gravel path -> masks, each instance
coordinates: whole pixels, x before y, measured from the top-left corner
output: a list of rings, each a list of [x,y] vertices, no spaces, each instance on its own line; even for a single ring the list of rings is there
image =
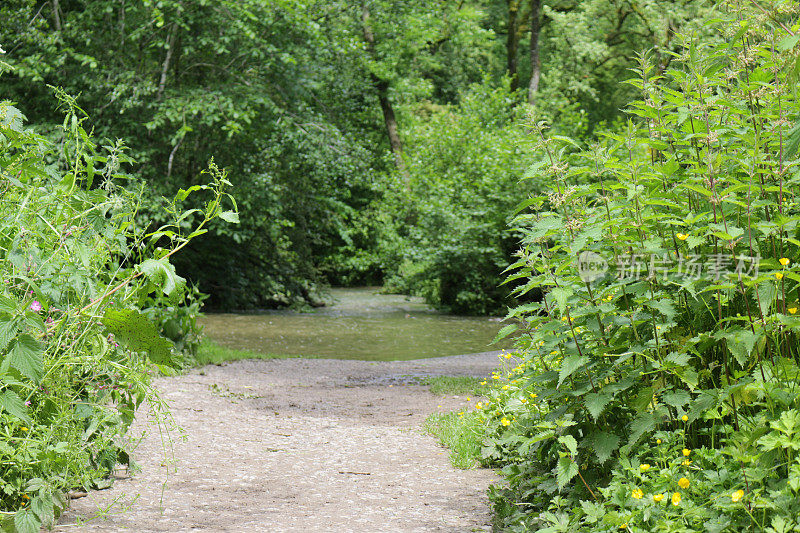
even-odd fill
[[[179,377],[159,379],[157,385],[185,436],[172,432],[172,453],[166,453],[158,427],[145,421],[135,423],[133,435],[146,434],[133,455],[143,470],[131,478],[118,479],[112,488],[72,501],[72,507],[60,520],[56,531],[122,531],[349,532],[448,532],[489,531],[490,517],[486,490],[494,475],[488,469],[457,470],[450,466],[446,451],[420,428],[429,413],[463,408],[466,398],[434,396],[412,378],[429,375],[460,375],[487,376],[497,365],[496,353],[482,354],[398,362],[297,359],[246,361],[204,368]]]

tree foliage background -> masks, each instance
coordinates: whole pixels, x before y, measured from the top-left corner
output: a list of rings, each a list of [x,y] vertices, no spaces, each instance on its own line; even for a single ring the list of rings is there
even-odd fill
[[[506,230],[511,207],[538,185],[517,183],[528,161],[519,126],[526,101],[564,133],[590,137],[597,123],[613,121],[631,95],[615,81],[625,77],[635,50],[654,47],[659,63],[667,67],[674,32],[704,8],[696,1],[469,0],[446,2],[368,0],[362,2],[303,0],[7,0],[0,5],[0,43],[15,71],[3,81],[2,96],[14,101],[43,135],[55,138],[59,115],[53,107],[47,83],[76,96],[93,117],[98,137],[129,139],[137,177],[152,185],[141,218],[158,225],[158,200],[169,191],[194,184],[211,155],[228,171],[241,204],[241,225],[215,227],[176,261],[179,272],[211,295],[209,304],[222,308],[269,307],[317,303],[326,284],[385,283],[397,290],[422,294],[439,307],[463,313],[496,313],[510,303],[498,281],[514,250],[514,236]],[[539,84],[530,91],[534,73]]]

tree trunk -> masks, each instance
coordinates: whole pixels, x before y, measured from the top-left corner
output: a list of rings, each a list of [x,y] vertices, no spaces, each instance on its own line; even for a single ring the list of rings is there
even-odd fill
[[[512,91],[516,90],[519,86],[518,73],[518,46],[519,42],[518,27],[518,16],[520,0],[507,0],[508,8],[508,25],[506,46],[507,58],[507,68],[511,83],[510,87]]]
[[[530,19],[531,31],[530,52],[531,76],[528,91],[528,100],[530,104],[534,104],[536,95],[538,91],[541,72],[539,41],[541,25],[540,14],[541,0],[530,0]]]
[[[52,4],[54,20],[55,28],[59,33],[62,29],[59,0],[52,0]]]
[[[393,107],[388,95],[389,86],[389,82],[380,78],[371,71],[370,75],[372,82],[376,90],[383,116],[387,133],[392,151],[394,155],[396,166],[407,182],[409,178],[408,171],[402,156],[402,144],[398,132],[398,127]],[[362,3],[362,25],[364,37],[369,51],[374,57],[375,42],[375,38],[369,23],[370,14],[366,3]]]
[[[177,25],[173,24],[168,35],[166,56],[163,63],[157,93],[157,101],[161,101],[166,85],[167,76],[169,69],[173,53],[175,42],[175,36],[177,29]]]

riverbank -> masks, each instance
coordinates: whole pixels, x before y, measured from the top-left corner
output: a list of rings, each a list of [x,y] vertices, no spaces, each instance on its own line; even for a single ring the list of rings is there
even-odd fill
[[[172,451],[165,455],[161,434],[142,412],[131,435],[146,434],[133,456],[142,468],[141,473],[117,481],[112,488],[72,502],[72,508],[61,518],[57,531],[300,531],[428,531],[455,532],[491,530],[486,490],[494,474],[487,469],[457,470],[450,465],[447,452],[421,429],[428,414],[465,408],[466,397],[436,396],[418,382],[420,377],[443,375],[487,376],[498,365],[495,353],[406,361],[383,362],[319,359],[295,359],[244,361],[196,369],[183,376],[161,379],[156,383],[185,437],[174,431]]]

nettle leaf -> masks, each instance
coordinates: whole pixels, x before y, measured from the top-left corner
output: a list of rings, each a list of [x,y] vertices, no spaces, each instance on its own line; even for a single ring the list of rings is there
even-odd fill
[[[566,447],[569,451],[572,456],[577,455],[577,442],[575,438],[571,435],[564,435],[560,437],[559,436],[558,441]]]
[[[171,353],[172,343],[161,336],[153,324],[143,315],[136,310],[130,309],[122,309],[108,308],[105,312],[101,322],[116,339],[129,349],[135,352],[147,352],[151,361],[157,364],[172,365]]]
[[[662,401],[668,405],[676,408],[680,408],[688,404],[691,398],[688,392],[683,390],[678,390],[665,393],[662,396]]]
[[[610,432],[601,431],[594,434],[591,439],[592,445],[598,460],[601,464],[607,462],[611,457],[613,452],[619,447],[620,437]]]
[[[656,301],[652,301],[648,302],[648,306],[656,310],[661,313],[667,317],[667,319],[671,319],[675,317],[676,313],[673,302],[670,300],[665,298]]]
[[[587,356],[571,355],[563,360],[559,374],[559,379],[557,388],[561,386],[564,381],[571,375],[591,360]]]
[[[14,514],[14,523],[17,533],[39,533],[41,526],[41,522],[31,509],[21,509]]]
[[[185,279],[176,274],[175,268],[165,257],[159,260],[149,259],[138,265],[138,270],[142,272],[150,282],[162,290],[165,295],[170,295],[179,287],[185,286]]]
[[[13,314],[17,311],[17,302],[11,298],[1,295],[0,296],[0,312],[8,313]]]
[[[571,289],[563,287],[558,287],[551,290],[550,293],[555,299],[558,305],[560,313],[563,314],[566,310],[567,298],[573,294],[573,292]]]
[[[516,324],[510,324],[503,327],[497,334],[491,344],[493,344],[507,337],[517,330],[519,326]]]
[[[726,345],[728,349],[742,367],[746,367],[749,356],[751,355],[756,344],[759,339],[760,335],[749,330],[740,329],[726,332],[723,336],[726,341]]]
[[[655,415],[652,413],[644,413],[639,416],[630,424],[629,431],[629,440],[624,449],[630,449],[638,442],[643,435],[655,429],[657,420]]]
[[[613,395],[606,393],[589,393],[584,398],[585,405],[591,416],[592,416],[596,422],[608,403],[613,399]]]
[[[26,422],[30,422],[27,408],[19,395],[12,391],[6,390],[0,394],[0,412],[4,411]]]
[[[35,382],[40,379],[44,371],[44,367],[42,355],[43,349],[39,342],[29,335],[23,334],[16,338],[11,345],[7,356],[10,366],[16,369],[22,374]]]
[[[757,291],[758,296],[756,299],[757,305],[759,305],[762,316],[767,316],[770,312],[775,296],[777,290],[775,284],[771,279],[767,281],[764,281],[758,284]]]
[[[573,478],[578,474],[578,465],[568,456],[560,458],[557,465],[557,473],[556,478],[559,490],[563,489],[570,481]]]
[[[8,347],[10,342],[15,338],[19,330],[18,326],[14,320],[9,318],[0,318],[0,351],[4,350]]]

